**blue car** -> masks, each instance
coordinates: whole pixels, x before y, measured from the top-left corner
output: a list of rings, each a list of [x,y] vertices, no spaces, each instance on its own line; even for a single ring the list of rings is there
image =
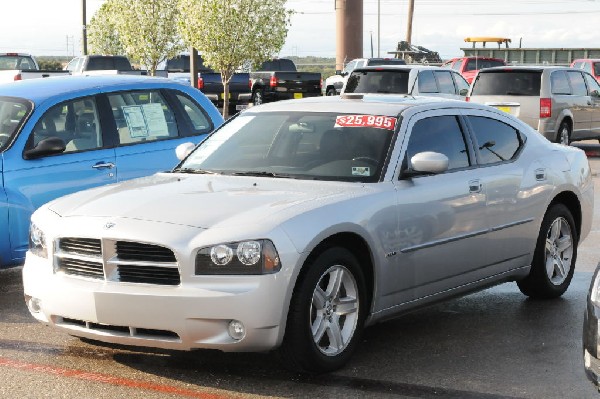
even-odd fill
[[[88,188],[152,174],[158,171],[170,169],[178,163],[174,149],[183,142],[199,142],[210,132],[223,123],[223,119],[212,103],[198,90],[167,79],[119,75],[113,76],[75,76],[28,80],[0,85],[0,268],[22,263],[28,246],[28,232],[30,215],[39,206],[57,197]]]

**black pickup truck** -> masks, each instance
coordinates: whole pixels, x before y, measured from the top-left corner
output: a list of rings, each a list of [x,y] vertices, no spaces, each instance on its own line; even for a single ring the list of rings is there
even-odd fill
[[[218,107],[223,107],[224,97],[224,87],[222,82],[220,73],[213,70],[204,65],[201,55],[198,55],[197,61],[198,69],[198,83],[197,87]],[[235,73],[232,77],[229,83],[230,103],[229,101],[230,108],[238,110],[245,108],[250,99],[250,80],[249,73]],[[166,61],[165,68],[168,73],[168,77],[185,84],[190,84],[190,55],[181,55],[177,57]]]
[[[321,96],[321,74],[309,72],[298,72],[295,65],[292,60],[286,59],[275,59],[264,62],[261,66],[258,71],[250,72],[250,76],[252,92],[252,102],[256,105],[266,102],[276,101],[286,99],[294,99],[306,97]]]

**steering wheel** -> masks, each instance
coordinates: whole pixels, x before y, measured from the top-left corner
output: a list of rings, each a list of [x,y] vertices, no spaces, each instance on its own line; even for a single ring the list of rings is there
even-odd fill
[[[363,161],[371,164],[376,166],[377,165],[379,164],[379,160],[376,159],[371,157],[365,156],[360,156],[352,159],[352,161]]]

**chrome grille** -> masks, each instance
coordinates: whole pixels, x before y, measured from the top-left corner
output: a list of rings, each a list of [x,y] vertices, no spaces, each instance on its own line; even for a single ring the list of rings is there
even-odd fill
[[[109,281],[163,285],[179,285],[181,281],[178,265],[175,255],[170,249],[158,245],[126,241],[105,240],[67,237],[59,239],[55,246],[55,270],[66,274],[97,279],[105,279]]]

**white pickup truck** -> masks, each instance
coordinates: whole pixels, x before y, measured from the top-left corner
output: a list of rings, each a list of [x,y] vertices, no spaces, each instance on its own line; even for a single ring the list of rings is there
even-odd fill
[[[32,55],[21,53],[0,53],[0,83],[36,78],[43,78],[55,76],[61,76],[68,75],[69,71],[51,70],[53,71],[40,70],[38,64]]]

